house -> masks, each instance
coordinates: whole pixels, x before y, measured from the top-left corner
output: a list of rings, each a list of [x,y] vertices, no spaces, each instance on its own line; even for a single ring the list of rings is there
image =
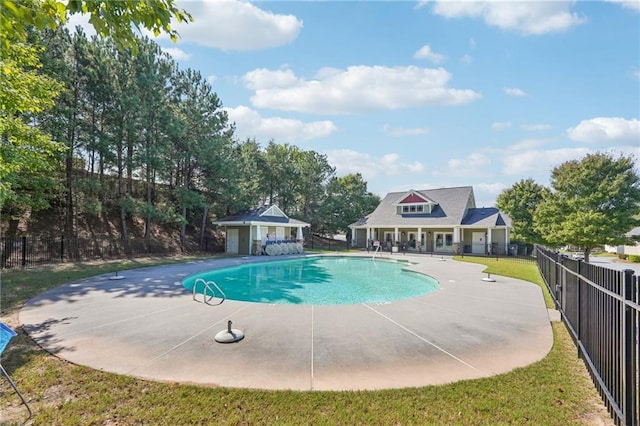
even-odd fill
[[[275,205],[264,206],[251,210],[242,211],[214,222],[214,224],[225,228],[226,238],[225,253],[247,255],[262,254],[267,244],[293,242],[302,243],[304,239],[302,229],[311,225],[309,223],[290,218]]]
[[[349,226],[352,232],[352,247],[380,247],[391,250],[414,250],[424,252],[486,254],[505,254],[509,253],[511,220],[507,215],[495,208],[476,208],[472,186],[421,190],[388,193],[372,213]]]
[[[605,251],[618,254],[619,255],[640,255],[640,227],[636,227],[630,231],[625,234],[625,236],[634,239],[639,240],[634,243],[623,245],[613,246],[605,245]]]

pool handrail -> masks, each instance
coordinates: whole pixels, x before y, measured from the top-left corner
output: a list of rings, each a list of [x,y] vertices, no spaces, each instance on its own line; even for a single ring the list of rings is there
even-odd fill
[[[226,296],[220,287],[213,281],[206,281],[201,278],[195,280],[192,290],[193,301],[199,301],[196,296],[197,292],[196,293],[197,284],[202,281],[203,287],[203,298],[202,303],[212,306],[216,306],[222,304],[226,300]],[[213,304],[209,303],[215,296],[216,298],[215,292],[212,286],[221,294],[220,301],[221,302]],[[211,295],[207,298],[207,290],[211,291]]]

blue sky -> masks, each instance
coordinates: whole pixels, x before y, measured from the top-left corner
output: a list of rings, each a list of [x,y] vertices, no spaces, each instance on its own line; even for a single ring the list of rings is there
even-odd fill
[[[175,26],[182,38],[176,43],[161,37],[156,40],[182,67],[198,70],[210,80],[236,128],[238,139],[254,138],[265,146],[270,140],[324,153],[339,175],[360,172],[368,183],[369,190],[382,196],[391,191],[473,185],[478,206],[492,206],[499,192],[528,177],[548,186],[551,169],[562,163],[596,151],[636,155],[636,164],[640,158],[640,1],[516,2],[402,1],[181,1],[177,4],[194,16],[194,23]]]

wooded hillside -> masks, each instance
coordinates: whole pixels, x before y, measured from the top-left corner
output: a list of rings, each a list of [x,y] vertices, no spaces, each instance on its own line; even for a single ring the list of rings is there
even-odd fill
[[[175,62],[150,39],[139,40],[136,54],[96,37],[89,38],[79,29],[73,34],[60,27],[55,31],[31,31],[25,45],[36,46],[37,60],[31,64],[17,62],[18,67],[61,84],[54,106],[17,114],[18,118],[34,128],[60,148],[47,153],[48,167],[18,167],[14,173],[9,172],[0,198],[2,235],[11,236],[34,232],[75,237],[87,232],[106,232],[126,238],[134,233],[147,238],[155,229],[174,230],[183,238],[189,233],[204,235],[212,219],[266,203],[277,204],[287,215],[312,223],[312,231],[331,233],[348,230],[347,225],[376,208],[379,198],[367,190],[367,185],[360,174],[338,177],[325,155],[284,142],[247,140],[239,141],[234,136],[234,128],[210,82],[197,71],[179,69]],[[5,146],[24,144],[19,135],[3,132]],[[0,150],[2,163],[17,161],[10,150]]]

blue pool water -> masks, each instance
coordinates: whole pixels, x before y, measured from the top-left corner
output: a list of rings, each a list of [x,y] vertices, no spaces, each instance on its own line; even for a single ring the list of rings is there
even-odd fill
[[[384,302],[414,297],[433,291],[439,287],[437,280],[422,274],[406,270],[407,263],[403,262],[366,258],[331,256],[313,256],[286,260],[250,263],[239,266],[214,270],[188,277],[183,282],[183,286],[192,292],[195,281],[200,278],[206,281],[214,281],[224,292],[227,299],[252,302],[280,304],[288,303],[295,304],[329,305]],[[202,294],[202,285],[198,284],[195,291]]]

